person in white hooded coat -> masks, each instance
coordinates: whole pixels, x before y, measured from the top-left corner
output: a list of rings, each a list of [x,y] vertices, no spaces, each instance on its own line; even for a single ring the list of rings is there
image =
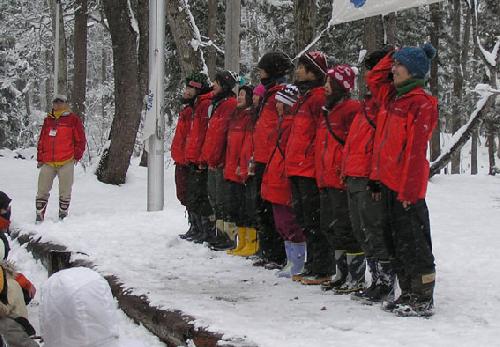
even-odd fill
[[[112,296],[110,287],[106,280],[98,273],[90,269],[82,267],[76,267],[57,272],[49,278],[42,289],[40,309],[40,321],[41,333],[45,343],[43,347],[119,347],[119,329],[116,304]]]

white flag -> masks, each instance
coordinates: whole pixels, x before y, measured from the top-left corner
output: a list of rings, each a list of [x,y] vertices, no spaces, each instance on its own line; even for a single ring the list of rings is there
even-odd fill
[[[149,151],[149,141],[150,136],[156,134],[157,128],[157,110],[158,104],[157,95],[155,95],[156,90],[156,86],[158,78],[156,71],[156,60],[153,65],[152,71],[150,71],[149,80],[148,94],[146,96],[146,114],[143,128],[142,139],[145,143],[144,150]]]
[[[330,21],[329,26],[341,23],[354,21],[365,18],[378,15],[385,15],[393,12],[400,11],[405,9],[427,5],[442,1],[444,0],[333,0],[332,13],[332,17]]]

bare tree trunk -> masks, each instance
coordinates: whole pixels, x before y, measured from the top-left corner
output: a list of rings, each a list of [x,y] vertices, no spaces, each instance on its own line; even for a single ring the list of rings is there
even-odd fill
[[[240,37],[241,15],[241,5],[240,0],[226,0],[225,27],[225,45],[224,68],[234,72],[239,73],[240,57]]]
[[[431,42],[434,47],[439,47],[439,40],[441,29],[441,14],[440,3],[430,5],[432,26],[431,35]],[[441,146],[440,142],[441,132],[441,124],[440,117],[438,117],[437,125],[433,132],[431,140],[430,153],[431,162],[432,161],[436,160],[439,156],[441,152]],[[436,56],[432,61],[430,76],[430,88],[432,95],[438,98],[439,96],[439,85],[438,74],[439,56]],[[439,48],[437,51],[439,55]]]
[[[461,17],[462,13],[461,8],[461,0],[453,0],[452,19],[452,36],[453,40],[452,45],[452,51],[453,73],[454,77],[453,84],[453,95],[454,97],[452,109],[452,131],[454,133],[460,129],[462,122],[460,111],[460,105],[462,100],[463,82],[463,78],[461,64]],[[454,155],[451,162],[451,174],[460,174],[461,153],[458,150]]]
[[[363,47],[367,52],[369,54],[374,51],[381,48],[384,43],[384,25],[382,16],[375,16],[364,19],[364,26]],[[366,92],[366,87],[364,79],[364,75],[365,69],[363,65],[359,74],[358,73],[358,77],[359,95],[363,96]]]
[[[217,27],[217,0],[208,0],[208,38],[215,44],[216,31]],[[207,59],[208,73],[211,80],[215,79],[216,63],[216,51],[215,47],[211,46],[207,48]]]
[[[87,74],[87,26],[88,12],[87,0],[75,0],[74,42],[74,67],[73,88],[72,97],[73,111],[75,112],[81,117],[82,121],[85,121],[86,80]]]
[[[55,19],[56,15],[56,6],[58,5],[60,9],[59,32],[59,58],[58,89],[59,94],[68,94],[67,77],[67,42],[65,34],[64,25],[64,14],[63,7],[54,0],[50,0],[51,16]],[[54,19],[52,25],[53,40],[55,41],[56,24]]]
[[[489,175],[496,175],[497,171],[496,167],[495,152],[496,152],[495,133],[494,128],[495,130],[495,125],[491,121],[487,121],[486,124],[487,141],[488,145],[489,170]]]
[[[113,58],[115,89],[115,115],[112,123],[110,136],[111,140],[109,150],[103,154],[96,173],[99,180],[104,183],[115,184],[123,184],[126,180],[126,175],[135,143],[136,136],[140,121],[141,109],[141,99],[137,50],[137,34],[132,26],[128,0],[105,0],[103,4],[110,31],[113,48]]]
[[[166,2],[166,9],[168,22],[176,44],[181,70],[184,77],[192,71],[202,71],[204,67],[203,62],[203,54],[200,48],[194,48],[192,44],[193,39],[198,40],[198,38],[192,23],[192,17],[188,6],[186,0],[171,0]]]
[[[497,137],[498,135],[499,145],[497,149],[497,158],[499,158],[500,160],[500,132],[499,134],[498,132]]]
[[[385,16],[384,17],[385,39],[385,43],[389,45],[395,45],[397,40],[396,34],[397,26],[397,20],[396,13],[393,12]]]
[[[294,20],[295,24],[294,39],[295,48],[294,46],[295,55],[302,51],[314,38],[317,13],[316,0],[294,0]]]
[[[478,146],[478,130],[476,129],[472,132],[471,145],[471,175],[477,175],[478,171],[477,161],[478,155],[478,150],[477,152]]]

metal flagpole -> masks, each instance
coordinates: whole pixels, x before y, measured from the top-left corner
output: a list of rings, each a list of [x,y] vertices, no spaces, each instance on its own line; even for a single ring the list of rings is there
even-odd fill
[[[54,54],[54,75],[53,90],[53,94],[56,95],[59,93],[58,87],[59,67],[60,43],[60,0],[54,1],[55,5],[55,31]]]
[[[149,51],[150,97],[152,94],[152,106],[156,121],[155,133],[148,138],[147,145],[149,146],[148,155],[148,194],[147,211],[158,211],[163,209],[164,205],[164,123],[163,104],[164,94],[163,90],[164,84],[164,53],[165,21],[165,0],[149,0]]]

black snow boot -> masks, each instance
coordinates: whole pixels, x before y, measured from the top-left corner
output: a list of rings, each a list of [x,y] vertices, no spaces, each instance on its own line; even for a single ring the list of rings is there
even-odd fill
[[[329,281],[327,281],[320,286],[323,291],[328,291],[336,289],[342,286],[346,281],[348,274],[348,270],[347,259],[345,250],[335,250],[335,256],[336,270],[335,275],[333,279]]]
[[[195,218],[197,217],[194,217],[195,213],[193,212],[189,212],[188,210],[188,218],[189,228],[187,232],[183,234],[181,234],[178,236],[182,239],[189,239],[198,232],[196,225]]]
[[[411,297],[408,303],[404,305],[400,305],[393,310],[397,317],[431,317],[434,313],[434,308],[433,295],[435,283],[435,272],[430,274],[420,275],[412,279],[411,284],[412,290]]]
[[[365,277],[366,265],[365,260],[364,253],[356,253],[350,254],[348,253],[346,257],[347,258],[348,274],[347,278],[344,284],[338,288],[334,289],[334,294],[341,295],[350,294],[357,291],[363,290],[365,286]]]
[[[192,239],[194,243],[200,244],[206,242],[211,238],[215,236],[216,234],[214,223],[208,216],[200,216],[200,228],[201,232],[195,235]]]
[[[47,200],[43,199],[36,199],[36,223],[40,223],[44,221],[44,217],[48,202]]]
[[[379,270],[378,263],[375,259],[371,258],[366,258],[366,265],[371,276],[371,282],[370,286],[364,289],[358,291],[351,294],[351,299],[355,301],[365,301],[376,289],[379,284]]]
[[[395,290],[395,283],[393,286],[393,290],[391,294],[392,295],[388,295],[387,299],[382,301],[382,307],[381,305],[382,310],[389,312],[393,312],[393,310],[402,305],[409,303],[411,296],[412,290],[411,285],[411,281],[410,277],[405,274],[401,272],[397,274],[397,278],[401,291],[401,295],[396,299],[394,294]]]
[[[363,303],[371,305],[375,303],[380,303],[387,300],[394,300],[394,290],[395,274],[393,270],[392,265],[390,261],[380,261],[377,265],[379,274],[379,278],[375,286],[367,295]]]

